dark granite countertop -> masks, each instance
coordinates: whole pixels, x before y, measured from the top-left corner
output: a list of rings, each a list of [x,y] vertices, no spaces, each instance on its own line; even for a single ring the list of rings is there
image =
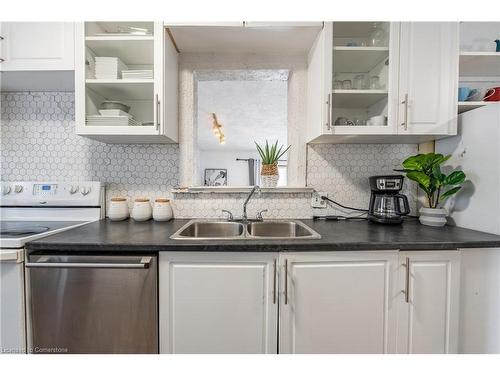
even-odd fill
[[[451,250],[459,248],[473,248],[500,247],[500,236],[461,228],[448,226],[441,228],[435,228],[422,225],[415,219],[409,219],[402,224],[395,226],[376,224],[358,220],[348,221],[323,221],[301,220],[321,235],[322,239],[288,240],[171,240],[170,236],[189,220],[176,219],[169,222],[136,222],[132,220],[117,222],[103,220],[30,242],[25,246],[30,251],[41,250],[52,251],[154,252],[159,251],[307,251],[374,250]]]

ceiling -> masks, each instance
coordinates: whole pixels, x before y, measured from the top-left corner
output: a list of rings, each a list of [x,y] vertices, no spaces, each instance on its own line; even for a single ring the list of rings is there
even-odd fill
[[[198,26],[168,26],[181,53],[232,53],[236,54],[251,53],[274,54],[307,54],[313,44],[315,39],[322,27],[322,22],[300,23],[256,23],[249,23],[231,26],[208,26],[204,25]]]
[[[287,80],[263,81],[231,81],[198,81],[198,111],[197,115],[198,139],[198,147],[205,151],[209,150],[218,151],[228,150],[235,151],[255,151],[254,139],[259,143],[278,140],[280,144],[287,144]],[[225,135],[226,143],[222,146],[212,132],[212,122],[211,113],[216,113],[219,123],[223,125],[223,131]]]

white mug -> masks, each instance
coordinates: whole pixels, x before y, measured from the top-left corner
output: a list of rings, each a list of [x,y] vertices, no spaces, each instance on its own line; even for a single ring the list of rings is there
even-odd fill
[[[386,125],[386,123],[387,117],[383,115],[377,115],[379,116],[374,116],[370,118],[367,122],[367,125],[376,126],[381,126]]]

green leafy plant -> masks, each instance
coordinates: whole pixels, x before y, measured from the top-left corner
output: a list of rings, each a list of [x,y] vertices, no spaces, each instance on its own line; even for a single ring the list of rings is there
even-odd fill
[[[269,146],[267,139],[265,145],[266,146],[261,146],[256,142],[254,142],[256,146],[262,160],[262,165],[269,165],[276,164],[281,157],[286,153],[291,146],[289,146],[283,150],[284,145],[281,145],[278,149],[278,140],[273,145]]]
[[[439,203],[455,194],[461,189],[461,185],[465,180],[466,176],[464,172],[460,171],[454,171],[447,175],[442,172],[440,166],[452,156],[432,153],[426,154],[418,154],[410,157],[402,162],[404,169],[395,169],[395,171],[404,172],[409,179],[417,182],[419,186],[425,193],[427,197],[429,208],[437,208]]]

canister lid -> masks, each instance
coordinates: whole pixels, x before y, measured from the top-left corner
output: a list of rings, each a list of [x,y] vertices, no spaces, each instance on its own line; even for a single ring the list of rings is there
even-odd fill
[[[112,197],[110,200],[113,202],[119,202],[126,201],[126,198],[122,197]]]
[[[136,197],[135,202],[149,202],[149,198],[137,198]]]
[[[156,198],[155,201],[156,202],[162,203],[166,203],[170,202],[170,200],[166,198]]]

